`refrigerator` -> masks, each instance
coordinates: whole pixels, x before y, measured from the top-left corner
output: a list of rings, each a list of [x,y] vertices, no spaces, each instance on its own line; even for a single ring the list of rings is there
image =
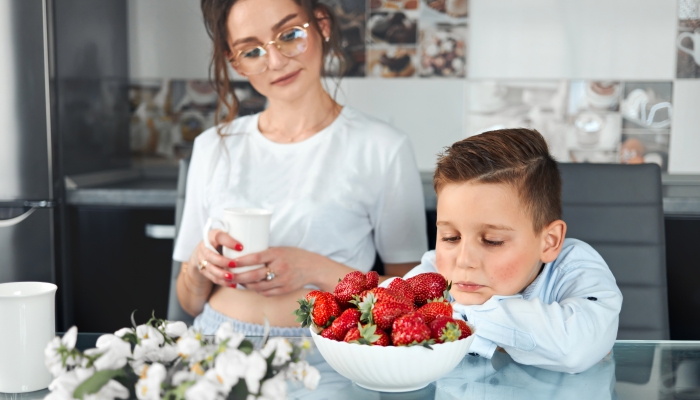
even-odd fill
[[[50,66],[50,20],[47,0],[0,0],[0,283],[19,281],[39,281],[56,283],[56,216],[57,205],[55,189],[58,177],[54,170],[54,141],[53,137],[49,70]]]

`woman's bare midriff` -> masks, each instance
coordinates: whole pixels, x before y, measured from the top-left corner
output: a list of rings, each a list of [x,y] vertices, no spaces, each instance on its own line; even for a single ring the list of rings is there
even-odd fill
[[[288,327],[300,327],[293,312],[299,305],[297,300],[304,297],[312,289],[302,289],[283,295],[269,297],[263,296],[251,290],[242,290],[218,286],[214,290],[209,300],[209,305],[215,310],[234,319],[255,324],[263,324],[266,316],[271,326]]]

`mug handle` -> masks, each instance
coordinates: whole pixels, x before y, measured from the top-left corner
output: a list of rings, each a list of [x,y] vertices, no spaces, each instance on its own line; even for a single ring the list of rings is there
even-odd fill
[[[690,55],[693,55],[694,50],[689,48],[682,45],[682,40],[686,38],[691,38],[692,41],[693,34],[689,32],[683,32],[678,36],[677,41],[677,46],[678,46],[680,50]],[[695,46],[699,45],[693,42]]]
[[[228,232],[228,225],[225,221],[215,218],[210,217],[205,224],[203,231],[203,241],[206,247],[214,252],[218,252],[208,240],[208,234],[211,229],[213,224],[217,222],[223,225],[224,230]]]

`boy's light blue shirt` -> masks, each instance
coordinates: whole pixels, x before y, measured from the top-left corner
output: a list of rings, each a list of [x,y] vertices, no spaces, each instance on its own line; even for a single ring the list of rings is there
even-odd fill
[[[470,348],[470,353],[490,358],[499,345],[517,362],[557,371],[573,373],[584,371],[599,361],[611,350],[616,338],[622,301],[622,295],[616,284],[615,279],[604,260],[590,245],[575,239],[565,239],[561,253],[555,261],[546,264],[536,279],[522,293],[511,296],[494,296],[483,304],[469,306],[458,304],[451,299],[456,318],[465,319],[476,327],[476,336]],[[434,251],[429,251],[422,256],[421,264],[410,271],[404,278],[428,272],[436,272]],[[389,281],[385,281],[382,286],[388,285]]]

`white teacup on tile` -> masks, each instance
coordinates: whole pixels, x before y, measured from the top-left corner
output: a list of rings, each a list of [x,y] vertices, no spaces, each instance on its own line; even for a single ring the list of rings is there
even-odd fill
[[[55,294],[58,286],[49,283],[37,282],[15,282],[0,284],[0,392],[7,393],[19,393],[36,391],[47,388],[53,378],[44,364],[44,351],[47,345],[55,337]]]
[[[209,218],[204,228],[203,237],[204,242],[209,246],[208,234],[214,224],[219,223],[227,233],[234,239],[241,243],[243,247],[243,251],[236,251],[223,246],[223,255],[228,258],[233,259],[268,249],[269,244],[270,221],[272,212],[264,209],[246,208],[226,208],[223,212],[223,219]],[[264,263],[259,265],[247,266],[234,268],[230,270],[233,273],[241,273],[256,269],[264,266]]]
[[[677,45],[680,50],[692,56],[696,64],[700,65],[700,30],[696,30],[695,32],[683,32],[678,36],[677,41]],[[690,48],[683,45],[682,41],[687,38],[689,38],[693,44],[693,48]]]

